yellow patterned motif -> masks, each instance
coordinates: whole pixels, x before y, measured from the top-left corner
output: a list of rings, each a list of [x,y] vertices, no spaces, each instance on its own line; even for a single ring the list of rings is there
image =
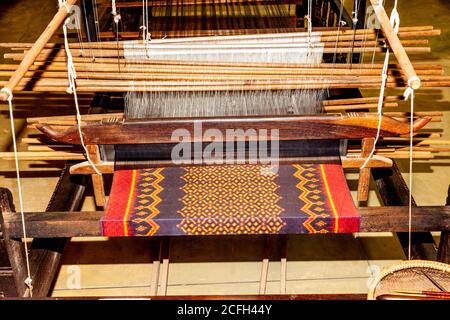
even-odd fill
[[[275,191],[280,187],[274,182],[278,174],[264,174],[264,169],[271,166],[255,165],[224,165],[218,166],[186,167],[182,179],[186,182],[182,189],[186,194],[182,197],[183,208],[178,211],[183,218],[178,227],[187,234],[196,235],[231,234],[259,234],[278,233],[286,225],[280,216],[283,210],[277,203],[281,198]]]
[[[311,233],[328,233],[326,221],[320,219],[326,218],[330,215],[322,212],[326,209],[323,208],[324,204],[320,195],[322,192],[318,187],[317,189],[319,179],[317,177],[317,169],[315,165],[307,164],[293,166],[297,169],[294,175],[299,181],[296,186],[300,191],[299,198],[303,204],[299,211],[306,213],[309,217],[302,225]],[[313,224],[321,228],[318,229],[314,228]]]
[[[155,234],[159,227],[153,220],[160,212],[157,207],[161,200],[159,196],[163,189],[160,184],[164,177],[161,173],[164,168],[158,168],[156,169],[146,169],[141,174],[142,178],[137,185],[137,187],[140,193],[137,197],[137,202],[135,205],[135,217],[131,220],[135,226],[136,235],[151,236]]]

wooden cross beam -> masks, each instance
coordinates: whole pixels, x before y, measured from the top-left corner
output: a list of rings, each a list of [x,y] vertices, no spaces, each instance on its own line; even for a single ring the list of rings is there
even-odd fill
[[[102,236],[101,226],[100,221],[105,212],[101,211],[93,211],[91,212],[42,212],[26,213],[27,229],[27,236],[34,238],[82,237],[91,237]],[[360,232],[404,232],[408,231],[408,206],[400,206],[398,207],[365,207],[357,208],[361,217],[360,224]],[[450,206],[428,206],[426,207],[413,207],[412,211],[413,231],[417,232],[430,231],[450,231]],[[22,231],[22,225],[20,213],[3,212],[4,226],[8,233],[10,238],[19,238],[23,236]]]

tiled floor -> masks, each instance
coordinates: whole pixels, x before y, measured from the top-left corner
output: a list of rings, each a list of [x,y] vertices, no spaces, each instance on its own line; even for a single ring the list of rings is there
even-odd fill
[[[377,273],[382,266],[403,259],[404,255],[395,237],[389,233],[371,234],[312,236],[289,236],[287,248],[287,293],[363,293],[367,291],[369,278]],[[192,294],[258,294],[261,267],[265,241],[263,237],[244,238],[215,238],[211,239],[189,238],[173,238],[170,243],[170,262],[167,293],[171,295]],[[53,296],[148,295],[151,289],[152,266],[154,239],[90,239],[85,243],[73,238],[65,253],[62,267],[53,291]],[[49,20],[55,9],[55,1],[43,0],[27,1],[23,0],[7,4],[0,4],[0,41],[31,41]],[[400,1],[399,8],[402,25],[415,25],[432,24],[443,31],[443,35],[432,40],[433,53],[432,58],[445,66],[448,75],[450,72],[450,45],[448,19],[450,3],[445,0],[428,1],[426,6],[419,0]],[[445,158],[428,161],[416,161],[413,194],[420,205],[443,205],[450,180],[450,161]],[[26,211],[43,211],[58,178],[61,163],[56,163],[48,166],[44,163],[25,162],[21,164]],[[450,104],[450,90],[429,90],[417,93],[416,110],[446,110]],[[280,251],[278,239],[272,240],[266,293],[280,293]],[[12,162],[0,161],[0,186],[10,188],[17,198]],[[9,123],[5,115],[6,105],[0,103],[0,150],[9,147]],[[432,124],[439,130],[445,129],[444,138],[450,138],[449,112],[445,111],[444,122]],[[378,205],[378,199],[376,193],[371,191],[369,205]],[[350,186],[354,191],[356,175],[349,172]],[[84,204],[84,209],[93,209],[92,197]],[[30,130],[23,130],[20,136],[30,135]],[[403,160],[400,164],[403,170],[408,166]],[[365,92],[366,95],[376,95],[376,92]]]

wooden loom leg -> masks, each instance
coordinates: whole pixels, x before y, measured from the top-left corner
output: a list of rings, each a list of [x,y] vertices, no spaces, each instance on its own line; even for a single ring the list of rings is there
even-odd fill
[[[369,186],[371,170],[370,167],[364,167],[366,168],[360,169],[358,185],[357,197],[358,202],[367,201],[369,192]],[[361,158],[365,158],[369,156],[373,147],[375,142],[375,138],[364,138],[362,141]]]
[[[161,241],[161,259],[162,261],[160,273],[159,286],[157,293],[158,296],[166,296],[167,294],[168,277],[169,273],[169,268],[170,246],[170,238],[168,237],[164,237]]]
[[[30,254],[31,274],[33,281],[33,297],[39,298],[48,296],[60,266],[60,262],[65,246],[68,241],[67,237],[57,239],[34,239],[30,248]],[[71,176],[69,172],[70,163],[67,163],[62,172],[54,192],[46,210],[47,212],[62,211],[67,211],[72,212],[78,210],[82,202],[87,183],[89,179],[85,176]]]
[[[439,245],[437,255],[437,260],[441,262],[448,263],[450,263],[450,232],[446,231],[442,231],[441,233]],[[449,185],[448,191],[448,195],[446,201],[446,205],[450,205],[450,187]]]
[[[409,203],[409,194],[408,187],[402,176],[400,171],[395,161],[392,168],[387,168],[373,169],[372,174],[375,180],[378,191],[385,206],[407,206]],[[412,259],[436,260],[436,244],[430,232],[413,232],[411,241],[412,243]],[[407,232],[396,232],[397,236],[406,255],[407,254],[409,238]],[[414,199],[413,200],[413,206],[416,206]]]
[[[287,274],[287,239],[288,239],[286,235],[282,235],[281,238],[281,251],[280,272],[280,294],[286,294]]]
[[[33,280],[33,298],[40,298],[47,297],[50,291],[59,268],[60,261],[63,251],[68,239],[64,238],[50,239],[52,238],[41,238],[33,240],[30,247],[29,254],[31,277]],[[84,195],[87,177],[83,176],[71,176],[69,173],[70,164],[67,164],[63,171],[47,208],[46,212],[63,211],[74,211],[78,210]],[[16,269],[9,262],[6,246],[8,242],[5,238],[5,232],[3,232],[3,239],[0,239],[0,296],[11,297],[19,297],[23,295],[15,289],[15,283],[11,280],[15,274]],[[6,189],[0,189],[0,206],[1,212],[6,212],[12,210],[12,199],[10,199],[10,192]],[[14,244],[20,241],[13,239],[9,239]],[[23,261],[22,268],[25,268],[25,261]],[[19,245],[21,250],[24,245]],[[26,277],[22,274],[21,278]]]
[[[264,247],[262,263],[261,268],[260,283],[259,290],[259,294],[262,295],[266,293],[267,280],[269,263],[269,238],[266,234],[265,239]]]
[[[104,184],[103,175],[95,173],[91,175],[92,179],[94,194],[95,202],[97,206],[102,208],[105,207],[106,203],[105,191]],[[101,160],[99,148],[97,145],[88,145],[87,148],[91,161],[95,164],[101,163]]]
[[[1,254],[2,266],[6,268],[0,272],[0,296],[13,297],[28,297],[28,291],[24,281],[27,277],[25,253],[23,249],[23,244],[21,239],[13,239],[9,237],[8,230],[4,227],[3,218],[3,214],[15,211],[14,210],[12,200],[12,194],[8,189],[0,188],[0,228],[1,232],[0,245]]]

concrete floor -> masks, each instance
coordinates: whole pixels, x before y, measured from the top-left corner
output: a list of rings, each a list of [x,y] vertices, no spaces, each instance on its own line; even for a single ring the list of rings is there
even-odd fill
[[[370,279],[383,266],[405,258],[396,238],[390,233],[375,234],[292,236],[288,237],[287,260],[287,293],[366,293]],[[167,294],[258,294],[261,265],[265,241],[263,237],[229,237],[225,238],[173,238],[170,243],[170,263]],[[154,252],[150,249],[156,239],[95,239],[73,239],[65,253],[62,266],[53,291],[53,296],[145,295],[150,293]],[[56,1],[43,0],[27,1],[23,0],[7,3],[0,2],[0,42],[33,41],[51,18],[56,8]],[[399,8],[402,25],[420,25],[431,24],[442,30],[442,36],[433,38],[431,45],[434,53],[426,59],[444,64],[446,73],[450,75],[449,34],[448,16],[450,12],[450,3],[446,0],[427,1],[426,6],[422,0],[400,1]],[[427,161],[414,161],[413,194],[419,205],[440,205],[444,203],[450,179],[449,158],[446,156]],[[58,178],[62,163],[31,162],[23,161],[21,165],[25,205],[25,211],[44,211]],[[435,130],[442,131],[445,139],[450,137],[449,123],[450,89],[418,91],[415,110],[439,110],[445,113],[444,122],[432,124]],[[271,243],[271,258],[269,266],[267,293],[280,293],[280,253],[278,240],[274,238]],[[0,161],[0,186],[10,188],[17,199],[13,161]],[[0,103],[0,151],[10,148],[10,132],[6,105]],[[379,204],[377,194],[371,190],[369,205]],[[356,188],[356,174],[348,173],[352,190]],[[30,136],[34,132],[25,128],[18,133],[19,137]],[[83,207],[87,210],[93,208],[92,198],[88,198]],[[407,169],[407,162],[401,160],[400,165],[403,170]],[[374,96],[377,92],[366,91],[363,95]],[[17,128],[22,128],[23,119],[17,121]],[[409,104],[405,103],[401,107],[407,110]]]

